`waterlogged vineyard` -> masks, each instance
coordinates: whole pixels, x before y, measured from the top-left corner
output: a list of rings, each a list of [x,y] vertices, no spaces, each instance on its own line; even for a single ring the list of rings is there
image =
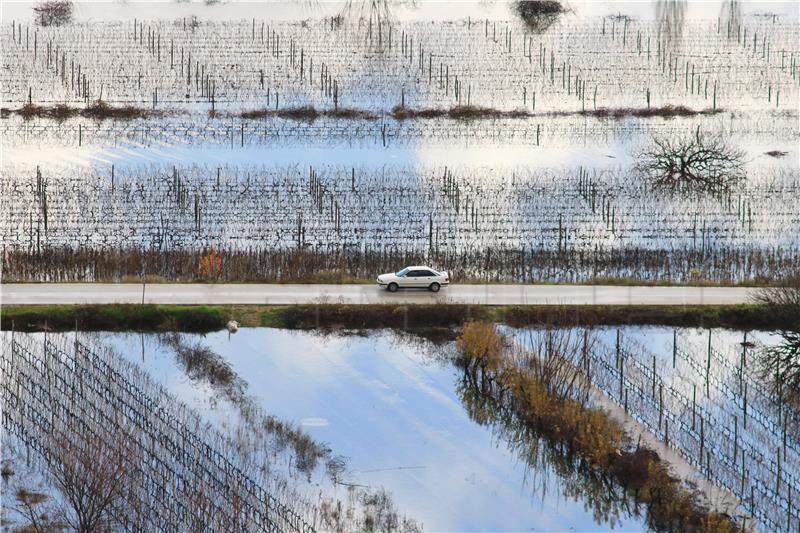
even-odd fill
[[[321,271],[340,278],[367,278],[405,262],[429,261],[446,267],[463,279],[575,281],[626,276],[647,280],[740,282],[777,278],[797,259],[800,229],[796,156],[800,28],[790,17],[723,8],[719,16],[677,25],[625,16],[566,17],[545,33],[530,33],[520,20],[472,17],[447,22],[338,15],[285,21],[267,19],[205,20],[198,15],[164,20],[77,21],[61,27],[40,27],[25,19],[2,24],[4,107],[3,134],[9,144],[0,190],[5,200],[1,221],[7,279],[90,280],[144,276],[184,279],[304,279]],[[748,149],[747,181],[721,194],[666,194],[637,177],[633,170],[637,152],[652,138],[678,138],[691,133],[722,134]],[[130,119],[76,116],[70,110],[98,104],[133,110]],[[222,259],[222,268],[209,272],[200,267],[209,252]],[[492,110],[489,116],[470,115],[476,109]]]
[[[480,264],[487,279],[582,280],[599,277],[634,277],[652,279],[735,281],[776,277],[796,260],[800,230],[797,199],[800,194],[800,173],[782,168],[765,169],[760,176],[751,176],[746,188],[720,196],[666,196],[630,179],[624,169],[552,168],[495,169],[487,167],[408,166],[354,167],[293,165],[283,166],[157,165],[61,172],[57,174],[11,172],[0,190],[8,205],[1,221],[11,256],[6,276],[26,278],[45,266],[49,280],[113,278],[114,272],[97,263],[97,257],[75,251],[150,251],[145,274],[164,275],[157,252],[184,254],[213,249],[222,256],[223,266],[216,274],[225,279],[281,278],[280,265],[300,257],[332,269],[325,256],[349,263],[352,276],[370,277],[370,268],[391,268],[391,263],[431,257],[450,263],[456,276],[469,277],[471,268]],[[142,274],[142,261],[130,261],[125,276]],[[189,265],[183,276],[196,275]]]
[[[7,279],[91,280],[149,276],[177,279],[275,280],[323,278],[365,278],[407,262],[432,262],[464,279],[577,281],[628,276],[644,280],[740,282],[779,278],[798,258],[800,227],[797,109],[800,80],[800,28],[791,16],[745,11],[736,4],[725,4],[717,15],[678,24],[654,17],[567,15],[545,32],[533,33],[513,15],[436,20],[329,14],[282,21],[264,17],[229,20],[192,15],[159,20],[134,17],[42,27],[25,18],[2,24],[4,108],[0,129],[8,145],[0,188],[5,202],[0,216]],[[721,135],[746,152],[747,180],[723,192],[690,194],[656,189],[634,170],[638,152],[655,139],[677,139],[692,135]]]
[[[398,104],[416,108],[479,105],[496,108],[562,112],[678,104],[698,109],[796,109],[800,77],[800,31],[794,19],[775,15],[745,16],[733,9],[714,19],[684,23],[679,26],[623,16],[565,20],[545,34],[531,34],[520,20],[467,19],[442,22],[336,18],[283,22],[262,19],[215,21],[194,17],[186,19],[79,23],[57,28],[36,27],[28,21],[6,21],[1,33],[6,68],[0,76],[9,103],[68,104],[102,100],[164,109],[172,106],[209,110],[313,106],[319,108],[340,107],[387,111]]]
[[[746,517],[742,522],[772,531],[794,531],[800,524],[796,499],[800,486],[800,458],[797,437],[797,413],[790,400],[792,393],[780,387],[781,376],[765,362],[764,353],[776,341],[763,333],[753,334],[722,331],[663,330],[652,332],[646,341],[635,332],[617,330],[603,330],[599,339],[589,341],[590,331],[573,333],[586,339],[582,362],[584,370],[603,394],[642,424],[668,448],[674,450],[703,477],[736,496]],[[519,341],[524,345],[532,344],[530,333],[516,331]]]

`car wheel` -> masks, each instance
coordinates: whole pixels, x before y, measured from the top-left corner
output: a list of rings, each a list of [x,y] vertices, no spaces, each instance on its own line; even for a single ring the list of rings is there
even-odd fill
[[[440,289],[440,284],[435,282],[429,286],[430,291],[434,292],[438,292]]]
[[[397,284],[398,283],[391,282],[387,287],[387,289],[388,291],[393,293],[397,291],[399,287]]]

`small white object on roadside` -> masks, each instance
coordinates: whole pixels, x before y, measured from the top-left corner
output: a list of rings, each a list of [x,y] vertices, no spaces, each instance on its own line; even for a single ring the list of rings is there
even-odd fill
[[[239,324],[237,321],[231,320],[226,324],[226,327],[229,332],[233,333],[237,332],[239,328]]]

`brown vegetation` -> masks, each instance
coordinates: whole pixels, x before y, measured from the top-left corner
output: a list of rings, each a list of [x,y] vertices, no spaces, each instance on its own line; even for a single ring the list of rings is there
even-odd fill
[[[433,108],[413,109],[400,105],[393,107],[391,115],[395,120],[446,118],[463,121],[481,119],[512,118],[524,118],[532,115],[523,110],[517,110],[505,111],[492,108],[470,105],[460,105],[445,109]]]
[[[351,108],[339,108],[322,110],[318,110],[311,106],[277,109],[269,109],[265,108],[239,112],[238,117],[246,119],[256,119],[261,118],[274,117],[291,120],[309,121],[313,121],[319,118],[357,119],[372,120],[380,118],[370,111]]]
[[[719,245],[712,249],[674,249],[670,250],[635,248],[585,251],[581,250],[521,249],[498,246],[464,251],[441,249],[424,252],[414,248],[388,247],[381,250],[351,248],[322,250],[299,247],[290,249],[256,248],[248,249],[216,248],[224,257],[224,267],[218,279],[229,282],[301,282],[350,283],[356,281],[373,281],[376,273],[396,270],[398,265],[431,263],[448,266],[453,282],[509,282],[618,283],[616,276],[626,276],[628,284],[684,283],[725,285],[745,281],[755,284],[767,284],[772,277],[794,266],[795,256],[780,248],[754,249]],[[198,268],[206,249],[144,249],[137,247],[103,249],[44,246],[40,249],[18,246],[4,249],[3,281],[37,281],[64,282],[141,280],[142,272],[165,280],[181,282],[203,281]],[[746,280],[738,279],[736,272],[747,269]]]
[[[53,106],[44,106],[28,103],[15,112],[25,119],[38,118],[48,118],[60,121],[79,116],[99,120],[107,119],[126,120],[160,115],[160,113],[133,106],[113,106],[99,100],[85,107],[72,107],[62,104],[57,104]]]
[[[485,422],[495,418],[512,421],[532,430],[534,434],[560,447],[563,454],[579,460],[591,475],[606,477],[623,487],[628,497],[648,510],[648,526],[659,531],[702,531],[731,532],[736,530],[736,523],[728,516],[709,510],[699,503],[697,495],[670,474],[669,469],[652,450],[632,445],[621,426],[600,409],[588,407],[581,397],[541,379],[554,379],[559,383],[582,380],[580,367],[567,359],[560,361],[561,372],[550,376],[530,370],[535,361],[554,356],[538,353],[531,356],[510,353],[507,348],[499,357],[494,347],[504,342],[491,325],[470,323],[466,325],[458,343],[460,350],[458,361],[464,370],[464,389],[474,403],[476,394],[487,399],[479,415]],[[570,358],[578,355],[570,350],[564,354]]]
[[[629,117],[640,118],[648,118],[659,117],[663,118],[705,116],[715,115],[724,112],[721,108],[696,110],[688,108],[684,106],[675,106],[667,104],[659,107],[635,108],[607,108],[601,107],[594,110],[588,110],[577,112],[585,116],[592,116],[600,118],[607,118],[620,119]]]

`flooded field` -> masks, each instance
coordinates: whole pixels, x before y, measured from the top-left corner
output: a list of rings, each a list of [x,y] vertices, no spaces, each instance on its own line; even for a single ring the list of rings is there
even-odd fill
[[[575,3],[550,26],[532,29],[508,3],[460,4],[455,18],[446,3],[321,5],[280,3],[256,13],[237,3],[216,6],[167,3],[157,18],[134,2],[104,10],[76,3],[71,24],[37,26],[30,3],[7,6],[1,28],[4,154],[0,192],[6,200],[0,213],[7,280],[108,280],[147,276],[169,279],[281,280],[311,278],[316,271],[330,278],[369,278],[400,263],[429,261],[464,279],[574,281],[619,278],[681,282],[758,282],[779,278],[797,261],[800,242],[798,123],[800,56],[797,5],[790,3]],[[657,146],[711,146],[720,138],[728,161],[701,167],[725,182],[697,186],[694,175],[666,187],[642,163]],[[213,273],[200,268],[209,253],[223,262]]]
[[[648,527],[646,508],[634,504],[619,487],[595,481],[575,460],[517,427],[479,401],[481,393],[453,361],[453,344],[432,342],[411,333],[391,332],[327,334],[247,327],[237,333],[219,332],[203,336],[186,334],[78,333],[79,351],[75,352],[75,334],[15,334],[17,359],[4,359],[4,371],[38,368],[19,355],[36,356],[48,342],[50,355],[72,366],[84,349],[132,380],[146,368],[148,384],[137,388],[147,397],[169,399],[169,410],[182,413],[179,420],[192,420],[198,436],[242,468],[259,457],[269,457],[270,471],[256,476],[255,481],[279,488],[312,527],[326,529],[321,517],[327,500],[353,501],[353,490],[384,494],[405,520],[427,530],[604,530],[639,531]],[[794,530],[799,519],[792,499],[798,488],[797,408],[790,395],[774,397],[771,378],[763,373],[770,351],[789,342],[773,333],[648,327],[642,328],[571,330],[570,335],[587,343],[585,365],[600,395],[593,399],[627,421],[632,438],[660,441],[659,453],[670,461],[672,472],[701,488],[710,504],[764,531]],[[521,346],[539,347],[543,330],[506,330]],[[308,435],[322,449],[312,462],[286,428]],[[15,421],[13,397],[24,402],[38,394],[24,385],[3,391]],[[14,470],[25,464],[25,448],[18,437],[9,446]],[[20,422],[31,437],[49,418]],[[283,421],[267,431],[255,429],[266,419]],[[55,382],[68,377],[50,364]],[[93,409],[116,412],[102,401]],[[123,408],[117,416],[139,420]],[[13,341],[10,333],[3,334],[5,348]],[[352,506],[364,509],[363,499]]]
[[[0,234],[2,282],[135,281],[147,282],[362,282],[409,264],[427,264],[461,282],[772,284],[789,279],[800,263],[800,13],[797,2],[651,0],[638,2],[482,1],[80,2],[58,1],[0,3]],[[503,325],[460,323],[459,331],[303,331],[254,327],[200,334],[82,332],[54,333],[45,319],[39,333],[2,332],[2,531],[41,521],[41,531],[569,531],[797,531],[800,527],[800,431],[796,333],[655,327],[515,329]],[[668,323],[709,325],[690,311]],[[166,331],[184,323],[155,317]]]

